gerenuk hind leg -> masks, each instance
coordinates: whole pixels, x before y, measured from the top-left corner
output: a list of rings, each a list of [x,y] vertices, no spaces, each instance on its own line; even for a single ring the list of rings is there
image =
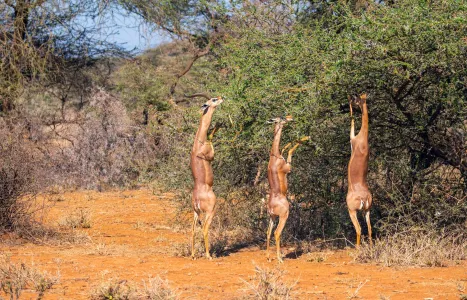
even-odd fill
[[[288,212],[284,215],[279,217],[279,221],[278,225],[274,234],[276,243],[277,255],[278,261],[281,263],[283,263],[280,245],[280,240],[281,234],[283,230],[289,214]]]
[[[357,236],[356,246],[357,248],[360,246],[361,230],[360,224],[359,224],[357,216],[357,211],[355,210],[349,210],[349,214],[352,222],[355,228]]]
[[[272,216],[271,216],[269,221],[269,225],[267,231],[267,260],[270,261],[270,248],[269,250],[270,242],[270,238],[271,236],[274,223]]]
[[[199,218],[198,214],[195,210],[194,212],[194,217],[192,227],[192,250],[191,255],[192,259],[195,259],[195,233],[196,223],[198,222],[198,218]]]
[[[212,258],[209,251],[209,238],[208,231],[214,215],[214,211],[208,213],[206,213],[206,217],[203,228],[203,235],[205,244],[206,254],[206,258],[211,259],[213,259]]]
[[[368,229],[368,235],[370,246],[372,246],[372,231],[370,219],[370,210],[366,210],[365,213],[365,217]]]

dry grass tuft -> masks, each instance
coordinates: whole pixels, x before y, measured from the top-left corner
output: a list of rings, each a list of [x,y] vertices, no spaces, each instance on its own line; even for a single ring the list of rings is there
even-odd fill
[[[285,274],[284,270],[277,268],[271,270],[269,269],[263,269],[259,266],[255,266],[255,276],[252,278],[253,282],[244,282],[248,285],[244,292],[248,293],[248,296],[243,296],[242,299],[276,300],[293,299],[292,294],[292,290],[297,283],[287,283],[282,280]]]
[[[178,257],[190,257],[191,255],[191,247],[190,243],[173,243],[171,248],[171,252],[173,256]],[[203,256],[204,254],[204,247],[202,243],[196,241],[195,244],[196,257],[199,258]]]
[[[108,282],[103,283],[93,291],[90,297],[93,300],[130,300],[136,298],[136,289],[127,284],[127,280],[121,280],[117,281],[113,280],[109,280]]]
[[[60,227],[65,228],[74,229],[81,228],[86,229],[91,228],[91,214],[89,210],[83,208],[79,208],[69,213],[65,216],[58,222]]]
[[[333,252],[315,252],[311,253],[307,253],[306,256],[306,261],[309,262],[319,262],[317,263],[325,262],[332,253]]]
[[[465,260],[467,257],[467,238],[464,234],[452,235],[454,234],[439,233],[433,230],[419,230],[414,228],[402,232],[376,240],[373,248],[366,244],[362,245],[355,255],[354,259],[359,262],[368,263],[377,263],[386,266],[411,266],[434,267],[443,267],[449,265],[450,262],[454,262],[460,260]]]
[[[104,242],[97,242],[86,249],[86,253],[89,255],[106,256],[126,256],[132,253],[133,252],[129,251],[128,245],[111,244],[107,244]]]
[[[367,282],[369,282],[368,278],[367,280],[360,282],[354,291],[348,292],[348,296],[347,299],[356,299],[361,298],[358,295],[359,292]]]
[[[49,276],[46,272],[40,272],[29,267],[22,263],[18,264],[11,263],[8,258],[0,258],[0,289],[11,299],[19,299],[23,291],[33,289],[37,295],[37,299],[42,299],[47,291],[51,289],[53,285],[59,281],[59,276],[53,277]]]
[[[92,292],[90,296],[92,300],[166,300],[175,300],[179,299],[177,292],[171,288],[169,282],[157,276],[158,277],[149,278],[147,282],[143,280],[143,285],[141,289],[137,285],[124,280],[110,280],[102,284],[94,290]]]
[[[26,226],[19,228],[17,228],[16,233],[19,237],[28,241],[38,244],[59,245],[82,244],[90,243],[92,240],[88,233],[82,231],[76,230],[57,230],[39,223],[33,223]]]
[[[177,292],[171,288],[169,282],[157,276],[158,277],[149,278],[147,283],[143,280],[143,289],[140,294],[140,299],[155,300],[175,300],[179,298]]]

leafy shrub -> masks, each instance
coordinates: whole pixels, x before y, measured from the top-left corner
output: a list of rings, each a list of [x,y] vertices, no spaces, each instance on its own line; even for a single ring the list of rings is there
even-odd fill
[[[374,202],[371,214],[375,236],[394,233],[394,222],[449,230],[464,225],[466,220],[467,174],[467,128],[465,36],[467,32],[466,4],[443,1],[430,4],[404,0],[390,5],[373,3],[367,10],[357,9],[351,5],[324,4],[322,9],[306,11],[285,30],[270,31],[267,22],[261,23],[262,18],[251,11],[252,17],[256,22],[254,29],[241,23],[231,27],[231,37],[220,47],[215,49],[218,64],[227,75],[209,88],[228,98],[216,112],[213,121],[225,124],[214,140],[216,155],[213,165],[215,179],[214,192],[227,204],[217,212],[230,226],[244,226],[263,236],[267,216],[260,217],[261,199],[268,197],[261,185],[267,185],[267,166],[273,133],[272,126],[264,124],[270,118],[287,113],[293,115],[296,122],[286,127],[283,134],[283,145],[305,135],[311,135],[311,141],[297,149],[289,176],[289,193],[295,197],[283,236],[285,241],[324,239],[334,239],[344,236],[351,240],[355,233],[345,206],[346,184],[346,169],[350,155],[349,138],[348,95],[367,92],[370,117],[370,158],[368,179]],[[341,247],[346,244],[336,240]]]

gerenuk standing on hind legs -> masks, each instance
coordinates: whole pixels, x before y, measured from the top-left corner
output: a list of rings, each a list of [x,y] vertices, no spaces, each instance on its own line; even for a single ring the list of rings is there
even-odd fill
[[[305,137],[298,141],[295,146],[288,151],[288,155],[287,162],[282,155],[282,152],[289,147],[290,147],[291,143],[285,146],[281,153],[280,150],[280,141],[283,127],[285,123],[293,120],[291,116],[286,116],[285,118],[279,117],[268,121],[275,124],[274,131],[274,138],[272,148],[270,154],[270,158],[268,166],[268,179],[270,187],[269,197],[267,205],[268,212],[270,216],[270,220],[267,235],[267,257],[270,261],[270,253],[269,249],[270,239],[274,223],[274,218],[279,216],[279,222],[274,234],[276,243],[278,262],[283,263],[280,247],[280,237],[288,217],[289,213],[289,204],[286,197],[288,188],[287,181],[287,175],[291,170],[291,163],[292,155],[301,142],[309,139],[309,137]]]
[[[216,197],[212,189],[213,183],[213,174],[211,162],[214,158],[214,151],[212,143],[212,137],[218,128],[214,128],[208,138],[208,130],[210,126],[213,114],[217,106],[223,102],[222,97],[211,98],[204,94],[196,94],[186,97],[195,97],[200,96],[209,100],[201,107],[202,115],[199,127],[195,137],[191,155],[191,168],[194,181],[194,188],[192,196],[192,201],[194,212],[194,218],[192,226],[192,259],[195,258],[194,248],[195,232],[195,227],[198,222],[201,212],[205,212],[205,220],[202,227],[205,245],[206,255],[207,259],[212,259],[209,251],[208,230],[213,218],[216,201]]]
[[[370,219],[370,210],[372,203],[372,196],[369,190],[366,178],[367,178],[369,154],[368,135],[368,111],[366,101],[367,95],[363,93],[360,97],[355,97],[352,101],[349,97],[350,112],[352,120],[351,121],[350,139],[351,145],[351,156],[348,167],[348,191],[346,199],[350,217],[355,228],[357,236],[356,246],[359,247],[361,235],[361,228],[357,218],[357,210],[364,210],[368,229],[368,233],[370,245],[372,245],[372,235]],[[352,104],[358,105],[362,111],[362,123],[360,131],[355,137],[355,128],[353,116]]]

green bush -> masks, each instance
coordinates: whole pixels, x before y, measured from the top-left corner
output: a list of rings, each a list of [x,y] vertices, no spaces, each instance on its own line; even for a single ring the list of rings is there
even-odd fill
[[[245,210],[229,204],[218,211],[219,215],[230,216],[231,224],[241,224],[263,233],[265,216],[260,218],[261,198],[266,198],[268,153],[272,142],[272,127],[264,122],[270,118],[287,113],[293,115],[297,122],[287,126],[283,135],[283,145],[304,135],[311,135],[311,141],[298,149],[292,163],[293,168],[289,178],[289,190],[294,199],[284,238],[293,239],[337,238],[343,235],[352,237],[354,233],[345,205],[347,165],[350,156],[349,135],[350,122],[347,96],[365,92],[369,94],[368,102],[370,117],[370,148],[369,183],[375,201],[371,215],[377,235],[394,233],[393,220],[400,220],[412,224],[425,224],[440,229],[458,226],[466,221],[467,169],[466,161],[467,104],[467,68],[466,64],[467,6],[462,2],[442,1],[434,3],[405,0],[389,4],[371,4],[361,9],[340,4],[323,5],[323,11],[301,11],[292,23],[279,30],[272,30],[253,10],[251,18],[259,17],[255,28],[238,23],[228,29],[229,36],[221,47],[215,49],[216,67],[224,74],[219,81],[205,88],[226,96],[226,100],[214,116],[214,121],[225,125],[215,138],[214,189],[219,198],[247,202]],[[186,139],[192,139],[195,130],[186,133]],[[187,171],[185,183],[191,182]]]

